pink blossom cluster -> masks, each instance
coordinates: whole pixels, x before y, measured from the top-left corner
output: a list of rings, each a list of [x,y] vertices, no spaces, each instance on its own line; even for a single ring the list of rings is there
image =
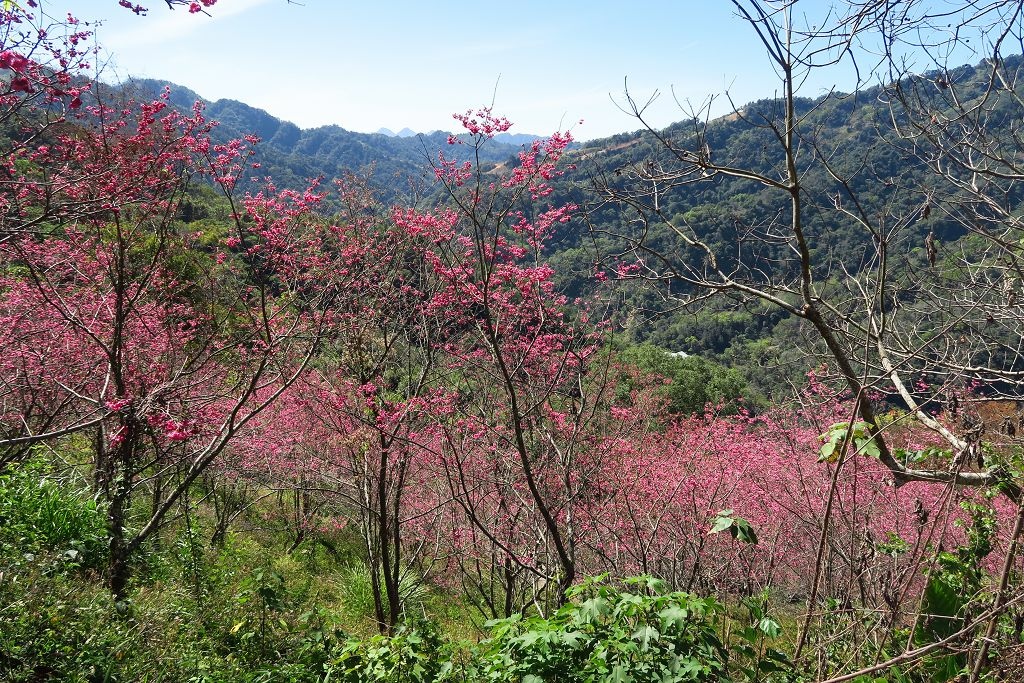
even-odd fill
[[[468,110],[464,113],[457,113],[453,115],[471,137],[489,139],[498,134],[506,132],[513,126],[507,118],[494,115],[490,107],[484,107],[476,110]],[[453,144],[457,140],[449,137],[449,144]]]

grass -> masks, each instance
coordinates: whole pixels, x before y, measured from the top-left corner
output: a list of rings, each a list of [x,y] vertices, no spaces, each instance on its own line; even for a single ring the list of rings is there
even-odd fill
[[[85,493],[56,478],[44,460],[36,459],[0,478],[0,681],[179,681],[316,680],[350,634],[363,639],[376,633],[368,570],[361,560],[361,543],[344,529],[318,541],[315,535],[289,553],[294,537],[288,530],[287,508],[270,495],[248,510],[225,537],[222,548],[210,545],[215,526],[212,508],[199,503],[169,525],[139,554],[128,603],[114,605],[101,577],[105,559],[103,514]],[[419,614],[458,631],[451,635],[462,639],[469,618],[457,599],[411,577],[404,587],[410,606]]]

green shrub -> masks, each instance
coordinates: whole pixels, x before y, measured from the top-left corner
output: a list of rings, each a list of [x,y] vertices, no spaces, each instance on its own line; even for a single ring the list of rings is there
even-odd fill
[[[81,567],[99,567],[103,565],[106,553],[106,531],[104,514],[86,492],[57,477],[51,465],[39,457],[24,463],[0,477],[0,554],[16,561],[34,562],[37,555],[55,556],[58,562]]]
[[[370,570],[365,563],[358,562],[343,570],[343,582],[341,588],[341,594],[346,613],[350,618],[375,621],[375,609]],[[429,593],[425,585],[417,575],[407,571],[400,574],[399,592],[404,612],[422,610]],[[383,590],[383,578],[381,580]]]
[[[398,683],[431,683],[453,679],[453,666],[452,651],[442,638],[435,624],[424,620],[418,620],[401,625],[393,636],[374,636],[365,640],[351,639],[345,644],[330,666],[330,679],[347,683],[375,683],[384,681]]]
[[[105,587],[79,580],[76,576],[42,571],[41,566],[25,565],[7,568],[0,577],[0,681],[128,681],[139,680],[130,667],[142,664],[137,655],[141,640],[140,625],[117,609]]]
[[[670,413],[687,414],[701,413],[708,405],[719,408],[725,414],[735,414],[743,404],[743,396],[747,391],[747,387],[741,375],[737,370],[724,367],[714,362],[698,356],[680,356],[650,344],[644,344],[626,349],[622,354],[622,360],[645,372],[660,376],[671,382],[661,390],[668,402],[667,407]],[[627,381],[620,389],[620,395],[632,389],[631,383]]]
[[[649,578],[630,579],[637,592],[620,591],[599,579],[583,583],[570,592],[570,602],[547,619],[517,617],[491,622],[492,638],[485,642],[477,663],[478,671],[470,680],[574,683],[588,681],[728,681],[727,652],[714,627],[714,617],[722,608],[713,598],[699,598],[684,592],[667,593],[664,582]]]

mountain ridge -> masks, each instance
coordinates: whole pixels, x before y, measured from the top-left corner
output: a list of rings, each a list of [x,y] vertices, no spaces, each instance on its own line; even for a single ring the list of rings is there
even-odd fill
[[[278,187],[302,187],[312,178],[335,178],[351,172],[370,176],[370,181],[384,201],[394,201],[407,192],[418,193],[424,183],[433,181],[432,165],[436,163],[438,151],[443,151],[447,157],[461,161],[470,159],[470,146],[448,144],[449,133],[441,131],[404,136],[354,132],[335,124],[305,129],[243,102],[225,98],[213,100],[204,98],[186,86],[160,79],[132,79],[117,87],[126,95],[140,99],[157,97],[169,89],[168,103],[181,111],[190,111],[197,100],[204,105],[204,116],[219,123],[213,134],[216,140],[221,141],[253,134],[261,139],[254,161],[259,163],[260,176],[271,176]],[[481,150],[480,160],[489,164],[506,162],[520,151],[521,146],[496,140]],[[252,179],[243,179],[243,184],[252,183]]]

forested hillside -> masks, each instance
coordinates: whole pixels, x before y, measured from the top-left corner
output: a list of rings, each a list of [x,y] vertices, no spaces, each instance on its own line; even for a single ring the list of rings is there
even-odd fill
[[[639,131],[579,144],[568,133],[508,146],[512,122],[488,107],[455,114],[455,132],[408,138],[355,134],[334,126],[305,131],[237,101],[200,102],[187,88],[144,80],[113,88],[92,81],[88,27],[11,2],[0,13],[0,430],[0,679],[16,681],[872,681],[1015,681],[1024,669],[1024,346],[1020,56],[1004,56],[997,40],[975,49],[976,64],[911,73],[895,55],[896,46],[954,49],[967,33],[1024,36],[1016,3],[962,4],[956,13],[935,15],[923,4],[837,2],[825,25],[802,26],[799,2],[737,1],[733,5],[777,70],[780,97],[746,104],[721,118],[702,110],[666,129],[644,127],[645,106],[632,103]],[[857,58],[851,44],[889,46],[856,93],[801,98],[806,74]],[[169,7],[200,15],[221,3],[170,1]]]
[[[969,231],[953,217],[938,211],[922,215],[930,194],[955,193],[954,187],[929,177],[929,169],[915,156],[913,147],[890,131],[889,90],[879,85],[856,91],[794,101],[804,134],[802,189],[811,205],[825,207],[809,213],[808,241],[816,258],[844,263],[843,267],[856,273],[872,247],[856,218],[834,211],[837,196],[853,195],[858,211],[912,216],[912,230],[901,235],[901,256],[919,264],[925,259],[925,238],[930,232],[940,245],[955,242]],[[570,172],[552,184],[554,202],[584,207],[582,218],[552,232],[542,257],[553,265],[558,289],[570,296],[592,296],[597,290],[600,257],[629,250],[620,233],[629,220],[618,203],[596,200],[606,192],[623,192],[641,179],[670,169],[676,159],[673,149],[700,141],[717,163],[775,177],[785,174],[774,152],[775,132],[765,123],[780,115],[781,101],[766,100],[745,104],[734,114],[709,121],[688,120],[659,131],[640,130],[575,146],[569,153]],[[448,132],[407,138],[360,134],[333,127],[305,131],[237,101],[218,100],[206,104],[205,115],[219,122],[213,136],[223,141],[255,133],[261,140],[252,159],[260,166],[247,176],[243,189],[259,178],[270,177],[279,187],[302,188],[310,178],[333,178],[345,173],[370,174],[370,182],[381,202],[406,201],[429,207],[443,200],[432,169],[438,150],[446,147]],[[664,289],[624,285],[613,316],[630,341],[700,356],[744,371],[758,394],[772,395],[778,371],[797,383],[806,370],[779,340],[793,336],[795,324],[779,311],[761,306],[726,304],[696,311],[679,309],[671,293],[682,293],[687,285],[669,277]],[[677,239],[670,224],[692,224],[699,238],[726,255],[725,267],[755,268],[785,277],[787,244],[743,244],[743,231],[777,218],[780,208],[769,187],[752,178],[723,178],[690,185],[668,177],[660,191],[660,212],[667,220],[649,225],[644,247],[660,253],[674,250]],[[989,72],[980,65],[960,67],[940,77],[953,81],[966,101],[981,97],[989,86]],[[200,98],[185,87],[142,79],[127,86],[153,98],[170,87],[172,105],[187,112]],[[479,152],[485,173],[512,163],[525,144],[509,145],[492,138]],[[986,126],[995,134],[1014,135],[1013,109],[987,112]],[[922,84],[934,91],[939,72],[909,77],[906,88]],[[1016,71],[1020,56],[1004,59],[1005,68]],[[453,157],[465,162],[468,149],[455,147]],[[811,157],[824,150],[829,164],[814,163]],[[829,171],[846,175],[845,183],[837,183]],[[769,362],[768,374],[756,369]]]

